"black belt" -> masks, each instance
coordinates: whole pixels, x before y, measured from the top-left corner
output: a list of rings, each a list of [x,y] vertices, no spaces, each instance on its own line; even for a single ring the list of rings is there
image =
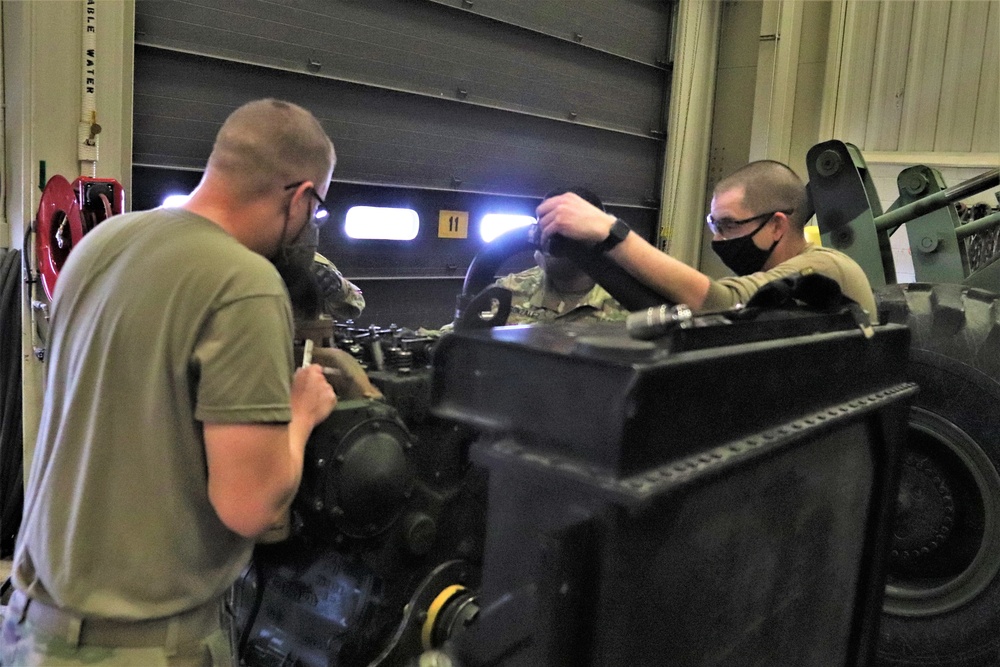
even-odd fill
[[[20,622],[27,620],[40,632],[65,639],[70,645],[133,648],[163,646],[170,651],[183,644],[202,639],[220,627],[219,600],[214,599],[198,607],[172,616],[148,620],[127,621],[95,617],[83,617],[29,597],[20,590],[14,589],[8,605],[8,617]]]

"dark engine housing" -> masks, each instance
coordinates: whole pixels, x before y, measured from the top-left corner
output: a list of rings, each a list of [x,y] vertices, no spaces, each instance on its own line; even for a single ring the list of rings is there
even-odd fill
[[[395,637],[404,621],[402,611],[425,579],[439,577],[442,563],[449,579],[477,586],[485,530],[486,474],[469,466],[468,449],[475,436],[474,429],[430,415],[430,352],[437,339],[399,329],[372,327],[362,329],[326,322],[335,345],[356,357],[386,400],[342,400],[329,418],[315,429],[307,444],[302,483],[292,508],[291,535],[281,543],[257,545],[252,564],[234,587],[232,603],[235,620],[234,640],[244,665],[361,666],[377,660],[382,664],[404,664],[406,658],[387,655],[419,653],[420,648]]]
[[[847,309],[839,312],[775,311],[689,320],[655,340],[634,340],[620,323],[579,323],[456,331],[435,342],[394,330],[340,331],[338,343],[364,361],[387,401],[345,401],[313,435],[288,541],[257,548],[253,565],[235,588],[234,605],[241,659],[248,665],[411,665],[428,648],[463,667],[596,665],[615,667],[662,664],[792,664],[815,667],[867,664],[877,633],[887,545],[907,404],[916,387],[904,380],[908,329],[895,325],[861,329]]]

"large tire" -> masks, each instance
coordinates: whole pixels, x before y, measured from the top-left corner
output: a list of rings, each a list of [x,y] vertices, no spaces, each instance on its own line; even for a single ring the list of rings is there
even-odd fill
[[[912,284],[886,287],[876,293],[881,321],[909,324],[912,334],[909,376],[921,386],[911,411],[889,565],[877,663],[884,666],[919,666],[980,667],[1000,665],[1000,474],[1000,299],[996,293],[955,285]]]

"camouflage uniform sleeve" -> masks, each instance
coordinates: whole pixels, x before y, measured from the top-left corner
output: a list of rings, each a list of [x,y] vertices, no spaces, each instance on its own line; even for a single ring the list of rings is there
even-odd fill
[[[581,304],[589,306],[594,309],[593,318],[601,321],[624,321],[630,313],[600,285],[595,285],[588,296]]]
[[[506,324],[528,324],[553,319],[557,314],[540,307],[535,302],[536,297],[540,299],[543,286],[544,274],[540,268],[536,267],[524,271],[504,276],[497,280],[494,285],[510,290],[512,294],[511,311]]]
[[[332,262],[321,254],[316,253],[312,267],[313,272],[323,296],[323,304],[324,312],[337,319],[351,319],[359,316],[365,308],[365,301],[361,290],[343,276]]]

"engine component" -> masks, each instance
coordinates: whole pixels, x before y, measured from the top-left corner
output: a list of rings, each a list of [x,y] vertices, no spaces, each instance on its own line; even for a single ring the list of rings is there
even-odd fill
[[[293,505],[290,537],[282,543],[257,545],[252,565],[233,588],[234,640],[242,664],[253,667],[287,664],[302,667],[361,667],[368,664],[401,665],[420,652],[420,616],[443,587],[459,584],[475,591],[484,536],[485,480],[481,472],[469,467],[467,453],[474,431],[429,415],[430,375],[428,362],[433,339],[391,327],[357,327],[326,322],[296,322],[297,338],[325,342],[332,339],[369,367],[370,378],[387,400],[344,400],[312,434],[306,448],[302,483]],[[374,370],[379,353],[383,370]]]
[[[457,332],[442,340],[434,356],[433,407],[439,416],[475,426],[484,432],[472,449],[473,458],[489,470],[489,509],[482,585],[473,601],[456,588],[439,595],[434,624],[425,633],[432,643],[443,637],[446,615],[476,620],[452,624],[451,640],[435,647],[450,652],[463,667],[589,665],[619,667],[669,664],[842,666],[866,664],[874,650],[887,539],[899,473],[899,452],[909,399],[917,389],[904,378],[908,330],[897,325],[877,327],[869,339],[847,309],[836,314],[774,312],[721,325],[676,329],[655,342],[633,340],[618,324],[584,323]],[[520,386],[512,391],[509,378],[516,367]]]
[[[413,446],[413,439],[393,408],[379,401],[359,400],[343,402],[337,406],[338,419],[328,419],[317,427],[310,439],[297,504],[306,521],[317,520],[319,530],[332,528],[349,537],[368,538],[380,534],[400,518],[407,499],[413,492],[413,471],[405,453]]]
[[[894,325],[863,333],[849,309],[780,311],[763,308],[752,318],[707,318],[696,327],[675,327],[653,342],[633,340],[620,324],[585,323],[459,331],[431,340],[395,328],[336,326],[335,341],[364,364],[387,401],[344,401],[312,435],[287,543],[259,547],[254,568],[239,582],[234,599],[241,659],[247,666],[393,667],[411,664],[422,651],[467,667],[576,664],[653,665],[669,655],[680,664],[725,663],[735,656],[762,664],[822,665],[864,663],[871,649],[879,608],[887,527],[899,464],[896,450],[905,401],[915,389],[902,380],[907,331]],[[809,368],[791,378],[761,369]],[[719,414],[702,420],[707,405]]]
[[[475,569],[462,560],[446,561],[437,567],[421,582],[404,608],[401,622],[381,653],[372,662],[370,667],[409,664],[413,657],[442,643],[474,620],[478,609],[475,603],[475,596],[468,587],[479,582],[470,578]]]
[[[235,642],[242,664],[266,666],[283,665],[364,665],[367,660],[366,649],[390,631],[394,623],[395,611],[384,604],[384,584],[371,568],[356,559],[322,545],[298,538],[286,542],[257,547],[252,565],[234,585],[232,603],[237,638]]]

